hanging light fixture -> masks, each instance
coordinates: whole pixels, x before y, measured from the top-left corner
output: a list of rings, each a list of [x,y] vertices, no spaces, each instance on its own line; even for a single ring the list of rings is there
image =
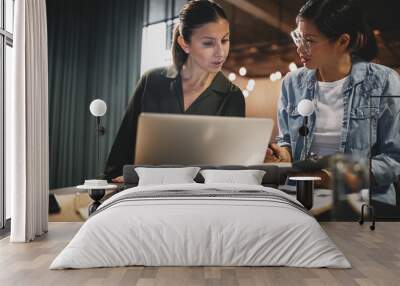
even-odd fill
[[[269,78],[270,80],[274,82],[275,81],[280,80],[282,77],[282,73],[279,71],[276,72],[271,74]]]
[[[247,69],[245,67],[241,67],[239,70],[239,75],[241,76],[245,76],[247,73]]]
[[[253,91],[255,86],[255,82],[254,79],[250,79],[247,84],[247,85],[246,89],[250,91]]]
[[[230,74],[229,72],[228,78],[230,81],[234,81],[236,78],[236,74],[232,72]]]
[[[298,69],[297,65],[293,62],[289,64],[289,69],[291,72],[297,70]]]

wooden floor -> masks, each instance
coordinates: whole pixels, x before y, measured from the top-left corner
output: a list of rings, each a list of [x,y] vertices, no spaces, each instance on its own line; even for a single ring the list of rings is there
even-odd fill
[[[138,285],[142,286],[159,285],[175,286],[184,285],[253,285],[257,286],[266,285],[366,285],[380,285],[385,286],[400,285],[400,222],[381,222],[377,224],[377,229],[373,232],[369,230],[368,225],[360,226],[356,223],[348,222],[338,222],[322,223],[323,227],[332,239],[344,253],[352,264],[353,268],[348,270],[330,269],[313,269],[278,267],[133,267],[78,270],[48,270],[49,264],[75,234],[82,224],[78,222],[71,223],[50,223],[49,233],[43,237],[31,243],[25,244],[10,244],[8,238],[0,241],[0,286],[35,285],[69,286],[82,285]]]

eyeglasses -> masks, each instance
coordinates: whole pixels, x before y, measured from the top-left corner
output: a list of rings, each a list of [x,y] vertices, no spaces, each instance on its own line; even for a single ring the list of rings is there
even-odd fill
[[[329,41],[329,39],[320,37],[316,37],[320,40],[311,39],[307,39],[303,37],[301,32],[297,29],[293,31],[290,34],[295,44],[298,48],[302,47],[302,52],[309,56],[311,55],[311,50],[312,48],[320,45]]]
[[[300,31],[296,29],[297,30],[292,31],[290,34],[295,44],[298,48],[303,47],[304,51],[307,55],[311,55],[311,42],[303,37],[300,32]]]

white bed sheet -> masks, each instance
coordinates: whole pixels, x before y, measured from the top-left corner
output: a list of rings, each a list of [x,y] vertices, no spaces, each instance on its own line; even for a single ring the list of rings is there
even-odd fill
[[[132,192],[172,190],[203,190],[207,188],[215,188],[227,190],[260,190],[284,196],[290,200],[295,201],[292,197],[278,190],[261,186],[232,184],[192,184],[135,187],[115,195],[103,203],[100,208],[108,207],[85,222],[72,240],[50,265],[50,269],[106,267],[135,265],[156,266],[276,266],[311,267],[350,268],[351,265],[314,218],[290,205],[258,199],[212,198],[156,199],[126,201],[111,205],[119,198]]]

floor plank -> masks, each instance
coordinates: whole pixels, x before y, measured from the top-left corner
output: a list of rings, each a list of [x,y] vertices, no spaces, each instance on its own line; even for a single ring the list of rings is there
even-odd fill
[[[48,267],[57,254],[64,248],[81,226],[81,222],[62,223],[49,223],[49,233],[31,243],[10,243],[8,238],[0,240],[0,285],[4,286],[31,285],[64,285],[68,286],[77,285],[125,285],[148,286],[178,286],[183,285],[206,286],[225,285],[234,286],[297,285],[312,286],[327,285],[384,286],[399,285],[398,274],[400,270],[400,222],[378,222],[376,231],[370,231],[368,225],[360,226],[355,222],[327,222],[321,224],[330,237],[343,252],[352,264],[353,269],[315,269],[280,267],[128,267],[76,270],[65,270],[49,271]]]

